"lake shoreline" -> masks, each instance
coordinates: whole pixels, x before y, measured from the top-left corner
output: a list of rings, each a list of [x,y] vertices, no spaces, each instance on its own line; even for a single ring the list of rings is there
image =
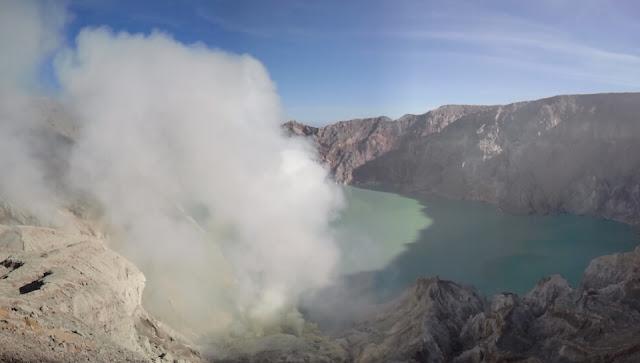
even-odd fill
[[[637,229],[627,223],[601,218],[568,214],[548,215],[531,214],[525,215],[513,215],[486,201],[452,199],[435,194],[397,191],[399,189],[376,186],[350,185],[346,187],[375,192],[387,193],[414,200],[421,205],[420,213],[433,220],[433,224],[418,231],[418,237],[405,245],[406,249],[395,256],[388,265],[369,271],[376,275],[380,285],[391,286],[400,292],[421,276],[438,275],[445,279],[475,286],[489,296],[504,290],[525,293],[543,276],[560,273],[575,287],[579,283],[582,272],[591,260],[604,254],[630,251],[640,244]],[[464,270],[456,270],[451,265],[460,264]],[[574,251],[583,251],[579,255]]]

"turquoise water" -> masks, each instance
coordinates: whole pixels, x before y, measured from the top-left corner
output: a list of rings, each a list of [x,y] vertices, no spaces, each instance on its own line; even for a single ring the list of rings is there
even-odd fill
[[[496,207],[483,202],[458,201],[435,197],[421,197],[419,201],[392,193],[345,187],[348,206],[336,224],[337,236],[343,255],[342,272],[347,275],[369,270],[375,290],[383,297],[392,297],[407,288],[420,276],[438,275],[442,278],[475,286],[489,296],[506,290],[522,294],[531,289],[541,277],[552,274],[562,274],[573,287],[578,285],[583,271],[592,259],[603,254],[630,251],[640,243],[638,235],[632,227],[622,223],[602,219],[570,215],[554,216],[514,216],[503,213]]]
[[[407,243],[417,240],[421,230],[430,226],[432,221],[426,214],[422,213],[423,206],[416,200],[395,194],[345,186],[344,191],[347,201],[347,205],[340,218],[336,223],[337,240],[342,251],[342,258],[340,272],[346,274],[364,271],[376,270],[391,263],[393,259],[407,249]]]

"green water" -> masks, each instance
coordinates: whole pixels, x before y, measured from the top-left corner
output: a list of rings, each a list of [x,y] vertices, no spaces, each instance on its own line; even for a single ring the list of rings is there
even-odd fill
[[[630,251],[640,243],[639,237],[633,228],[625,224],[608,220],[570,215],[554,216],[516,216],[505,214],[494,206],[481,202],[457,201],[436,197],[421,197],[420,201],[391,193],[349,187],[345,187],[348,206],[336,224],[337,238],[343,252],[342,273],[349,274],[370,270],[375,289],[383,296],[393,296],[412,284],[420,276],[438,275],[442,278],[473,285],[490,296],[506,290],[522,294],[531,289],[541,277],[552,274],[562,274],[574,287],[579,283],[583,271],[592,259],[603,254]]]

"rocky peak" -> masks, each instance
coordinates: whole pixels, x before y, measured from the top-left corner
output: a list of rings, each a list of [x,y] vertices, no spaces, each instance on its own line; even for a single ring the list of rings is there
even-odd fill
[[[314,135],[318,132],[318,128],[306,125],[300,123],[295,120],[291,120],[283,124],[282,127],[283,130],[287,136],[305,136]]]

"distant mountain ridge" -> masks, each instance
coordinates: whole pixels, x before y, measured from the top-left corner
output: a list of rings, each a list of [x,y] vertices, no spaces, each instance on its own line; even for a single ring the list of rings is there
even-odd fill
[[[287,122],[282,126],[288,134],[314,136],[320,160],[328,166],[337,182],[367,186],[383,186],[406,192],[427,192],[459,199],[482,200],[495,203],[509,212],[523,214],[533,213],[544,214],[571,213],[603,217],[640,225],[640,93],[610,93],[606,94],[565,95],[504,105],[486,106],[447,105],[420,115],[406,115],[394,121],[384,117],[344,121],[318,128],[307,126],[294,121]]]

